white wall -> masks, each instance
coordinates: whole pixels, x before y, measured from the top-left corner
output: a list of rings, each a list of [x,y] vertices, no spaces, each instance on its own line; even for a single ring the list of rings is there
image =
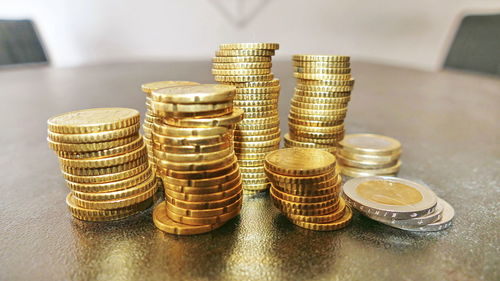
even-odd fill
[[[370,60],[425,69],[439,69],[461,14],[469,11],[500,12],[500,0],[260,0],[0,0],[0,18],[32,18],[36,21],[54,66],[65,66],[127,60],[147,60],[171,58],[186,59],[210,59],[220,42],[236,42],[270,41],[282,43],[278,56],[284,59],[295,53],[315,53],[348,54],[359,60]]]

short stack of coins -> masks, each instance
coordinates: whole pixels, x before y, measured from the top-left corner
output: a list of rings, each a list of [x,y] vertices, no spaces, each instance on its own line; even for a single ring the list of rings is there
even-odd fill
[[[55,151],[59,158],[62,172],[68,186],[71,191],[66,198],[66,202],[73,216],[79,219],[89,221],[105,221],[121,219],[141,211],[152,205],[157,189],[157,183],[155,174],[148,162],[147,150],[142,137],[139,133],[140,125],[140,115],[137,110],[125,108],[97,108],[71,112],[51,117],[48,121],[48,143],[50,148]]]
[[[402,230],[422,232],[443,230],[451,226],[455,213],[453,207],[446,201],[436,196],[430,188],[424,184],[404,179],[394,177],[376,176],[370,176],[351,179],[345,183],[343,190],[343,196],[350,205],[364,215],[372,219],[382,223]]]
[[[350,209],[339,195],[341,190],[342,179],[336,170],[336,160],[334,155],[326,151],[313,148],[286,148],[272,152],[265,157],[265,171],[272,184],[270,195],[275,206],[290,220],[296,225],[308,229],[322,231],[336,230],[344,227],[351,221],[352,213]]]
[[[354,83],[351,73],[349,56],[325,55],[293,55],[294,76],[297,80],[294,95],[291,102],[291,107],[288,118],[289,133],[284,136],[285,142],[285,147],[297,147],[318,148],[335,153],[337,145],[344,135],[344,121],[350,96]]]
[[[153,213],[153,221],[160,230],[173,234],[182,235],[201,234],[219,227],[239,214],[242,204],[242,184],[237,159],[234,153],[233,140],[233,128],[242,119],[243,111],[233,107],[233,99],[236,93],[235,87],[227,85],[207,84],[172,87],[154,90],[151,95],[151,107],[156,118],[153,127],[153,152],[157,161],[157,172],[162,180],[166,199],[156,207]]]
[[[214,59],[212,72],[216,81],[223,84],[234,85],[238,90],[234,100],[234,106],[244,110],[244,119],[235,127],[234,136],[235,151],[240,166],[245,194],[253,194],[268,190],[269,182],[263,168],[265,155],[279,148],[280,138],[278,103],[280,88],[280,83],[271,72],[271,58],[279,47],[278,43],[236,43],[232,44],[221,44]]]
[[[337,151],[337,158],[341,173],[346,176],[353,177],[374,176],[379,175],[392,176],[397,174],[401,165],[400,157],[402,152],[402,147],[400,142],[393,138],[385,136],[373,134],[350,134],[345,136],[343,140],[339,142],[339,147]]]

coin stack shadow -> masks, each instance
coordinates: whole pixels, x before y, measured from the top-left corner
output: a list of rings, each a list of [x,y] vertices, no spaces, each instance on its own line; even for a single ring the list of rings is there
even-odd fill
[[[401,143],[397,140],[393,138],[385,136],[373,134],[348,134],[339,143],[339,147],[337,151],[337,157],[340,170],[343,175],[350,177],[358,177],[382,175],[389,176],[397,175],[401,165],[400,157],[402,152]]]
[[[354,83],[351,73],[349,56],[321,55],[293,55],[294,76],[297,80],[294,95],[291,102],[291,108],[288,117],[289,133],[284,135],[285,147],[296,147],[319,148],[335,154],[337,143],[344,137],[344,121],[350,96]]]
[[[320,231],[326,231],[340,229],[347,225],[352,217],[352,212],[343,199],[339,196],[343,180],[336,170],[335,156],[323,150],[311,148],[286,148],[271,153],[266,157],[265,168],[266,173],[272,183],[270,194],[274,205],[289,219],[296,225],[308,229]]]
[[[209,84],[163,88],[153,91],[151,105],[155,118],[152,135],[153,143],[153,152],[157,160],[157,173],[161,177],[165,193],[165,201],[156,206],[153,215],[154,224],[164,232],[180,235],[201,234],[219,227],[239,214],[242,204],[242,183],[238,165],[233,146],[233,129],[236,123],[240,121],[244,111],[237,109],[233,110],[232,101],[236,92],[235,86]]]
[[[235,152],[238,159],[243,181],[244,194],[254,194],[268,190],[269,182],[263,170],[265,154],[278,149],[281,140],[280,135],[278,107],[278,103],[280,88],[280,83],[271,72],[271,58],[279,47],[278,43],[236,43],[234,44],[221,44],[214,59],[212,72],[217,82],[237,87],[237,93],[234,100],[234,106],[245,110],[244,119],[236,127],[234,134]]]
[[[140,114],[136,110],[124,108],[98,108],[71,112],[52,117],[48,121],[48,143],[50,148],[55,151],[59,158],[62,172],[68,186],[71,191],[66,198],[66,202],[73,216],[79,219],[89,221],[105,221],[121,219],[146,209],[153,204],[157,187],[155,174],[148,162],[146,147],[139,133],[140,123]]]

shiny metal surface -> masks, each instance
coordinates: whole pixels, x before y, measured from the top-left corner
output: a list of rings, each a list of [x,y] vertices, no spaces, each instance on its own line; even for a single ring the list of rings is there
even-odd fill
[[[430,185],[438,195],[453,205],[457,213],[453,227],[440,233],[416,234],[395,229],[357,215],[351,225],[340,231],[321,233],[304,230],[291,224],[273,208],[267,196],[261,195],[245,199],[242,216],[220,229],[208,234],[191,237],[177,237],[164,234],[153,227],[150,210],[127,220],[111,223],[85,223],[71,218],[64,201],[67,193],[55,156],[46,145],[46,119],[52,115],[82,108],[115,106],[130,107],[145,111],[145,96],[140,90],[141,83],[160,80],[189,80],[201,82],[213,82],[208,58],[206,62],[146,63],[119,64],[62,69],[39,68],[0,70],[0,117],[2,121],[0,144],[0,169],[2,176],[0,183],[0,280],[359,280],[499,280],[499,221],[497,217],[500,176],[500,80],[450,71],[435,73],[364,63],[354,63],[352,67],[356,83],[347,119],[347,131],[376,133],[396,137],[403,145],[401,177],[424,182]],[[286,117],[294,84],[291,62],[275,62],[272,70],[283,82],[280,102],[282,129],[287,132]]]

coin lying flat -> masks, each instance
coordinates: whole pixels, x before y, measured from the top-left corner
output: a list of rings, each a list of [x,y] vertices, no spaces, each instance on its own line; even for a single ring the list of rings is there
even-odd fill
[[[233,108],[233,112],[228,114],[216,117],[204,118],[163,118],[163,122],[170,125],[174,126],[187,127],[225,127],[234,125],[243,119],[244,110],[237,108]]]
[[[349,224],[352,218],[352,212],[350,208],[346,206],[345,210],[344,215],[339,219],[332,222],[322,223],[316,223],[300,221],[293,221],[296,225],[304,228],[319,231],[327,231],[336,230],[342,228],[343,228]]]
[[[232,100],[232,99],[236,93],[235,87],[227,85],[213,84],[203,84],[201,85],[191,85],[172,87],[159,89],[152,92],[152,99],[157,102],[179,104],[192,104],[215,103],[223,103]]]
[[[220,46],[219,46],[221,50],[240,50],[249,49],[251,50],[255,49],[270,50],[275,50],[279,49],[279,44],[277,43],[228,43],[224,44],[220,44]]]
[[[353,153],[375,155],[390,155],[397,151],[401,151],[401,143],[396,139],[380,135],[370,134],[347,134],[344,138],[339,144],[342,149]]]
[[[133,135],[137,134],[140,127],[139,122],[130,126],[121,128],[115,130],[94,132],[90,133],[66,134],[62,134],[48,131],[48,137],[51,141],[55,142],[76,144],[85,143],[103,142],[108,141],[114,140],[127,137]]]
[[[213,63],[212,66],[213,69],[258,69],[271,68],[272,64],[271,62],[257,62],[253,63]]]
[[[297,61],[312,61],[317,62],[315,61],[324,62],[347,62],[351,61],[349,56],[337,55],[314,55],[302,54],[292,55],[292,60]]]
[[[377,176],[392,175],[396,174],[399,170],[401,165],[401,161],[397,161],[397,163],[393,166],[385,168],[375,169],[362,169],[351,167],[344,166],[340,166],[341,173],[344,175],[351,177]]]
[[[280,174],[298,176],[312,176],[324,173],[335,167],[336,159],[332,154],[321,150],[308,148],[288,148],[286,149],[282,149],[269,153],[266,157],[265,167],[271,171]]]

